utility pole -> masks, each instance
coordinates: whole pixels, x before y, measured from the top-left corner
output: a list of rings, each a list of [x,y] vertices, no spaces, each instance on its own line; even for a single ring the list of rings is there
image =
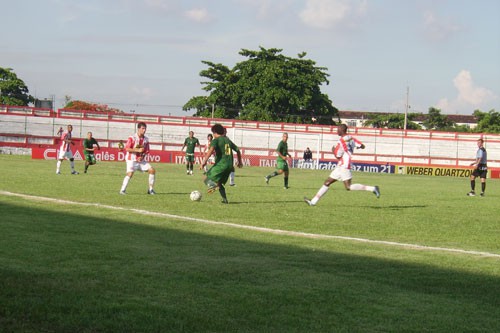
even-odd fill
[[[406,101],[405,111],[404,120],[404,128],[403,128],[406,132],[407,127],[408,111],[410,107],[409,104],[409,86],[407,86]]]

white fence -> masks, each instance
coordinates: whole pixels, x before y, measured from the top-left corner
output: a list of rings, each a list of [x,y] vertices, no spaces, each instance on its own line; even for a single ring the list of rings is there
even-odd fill
[[[350,131],[365,144],[366,149],[356,151],[356,160],[384,163],[466,166],[473,160],[477,149],[476,142],[480,134],[465,134],[419,131],[384,130],[369,128],[355,128]],[[331,150],[338,138],[330,128],[309,130],[306,126],[290,124],[265,124],[258,129],[253,126],[237,126],[228,128],[228,135],[239,147],[244,148],[247,154],[261,156],[272,156],[285,130],[290,134],[288,143],[290,152],[296,159],[300,159],[304,150],[308,147],[313,151],[313,159],[334,160]],[[115,145],[118,141],[126,139],[135,132],[136,123],[131,121],[87,119],[81,118],[42,117],[31,115],[0,114],[0,137],[7,135],[37,136],[38,143],[43,144],[43,137],[53,138],[61,126],[64,130],[68,124],[73,124],[73,137],[84,138],[89,131],[106,146]],[[206,137],[210,130],[206,120],[193,117],[188,125],[177,122],[148,122],[147,134],[153,144],[153,149],[176,150],[182,145],[190,130],[193,130],[202,144],[206,144]],[[490,167],[500,167],[500,135],[484,135]],[[232,125],[231,121],[223,122],[224,125]]]

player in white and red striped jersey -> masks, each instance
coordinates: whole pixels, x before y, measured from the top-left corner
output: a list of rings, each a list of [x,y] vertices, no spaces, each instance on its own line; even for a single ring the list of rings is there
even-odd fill
[[[61,144],[60,145],[58,155],[58,160],[56,166],[56,174],[61,174],[60,169],[62,162],[66,157],[70,162],[71,170],[72,170],[71,174],[79,174],[74,168],[74,159],[73,154],[71,150],[71,145],[74,145],[74,142],[72,140],[72,132],[73,128],[71,124],[67,126],[67,131],[62,133],[60,137]]]
[[[347,127],[344,123],[338,126],[337,132],[340,137],[337,144],[333,149],[333,153],[339,161],[336,167],[331,173],[317,193],[312,199],[304,198],[304,201],[311,206],[315,206],[322,196],[326,194],[331,184],[337,181],[343,181],[346,190],[361,191],[359,190],[369,191],[375,194],[378,199],[380,196],[380,191],[378,186],[371,186],[359,184],[351,184],[352,176],[352,155],[355,148],[363,149],[365,148],[364,144],[347,133]]]
[[[148,172],[149,176],[148,182],[149,184],[148,194],[152,195],[156,194],[154,190],[155,176],[155,170],[145,159],[150,150],[148,137],[145,136],[147,125],[143,122],[139,122],[137,126],[137,133],[129,137],[125,146],[126,154],[125,158],[126,162],[126,175],[121,186],[120,194],[126,194],[126,189],[130,180],[133,176],[134,172],[138,170],[142,172]]]

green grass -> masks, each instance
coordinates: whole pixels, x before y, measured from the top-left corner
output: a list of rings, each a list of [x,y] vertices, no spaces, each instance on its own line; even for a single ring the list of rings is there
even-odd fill
[[[124,174],[125,163],[101,163],[90,168],[90,174],[69,175],[69,163],[64,161],[61,176],[55,176],[55,161],[32,160],[25,157],[0,155],[0,191],[125,208],[120,210],[98,206],[64,203],[0,194],[0,331],[11,332],[327,332],[464,331],[499,332],[500,326],[500,258],[443,251],[434,251],[337,239],[318,239],[270,233],[136,212],[130,209],[141,210],[235,224],[324,235],[342,236],[500,254],[499,181],[488,179],[487,197],[466,197],[470,184],[466,179],[354,173],[354,182],[381,186],[382,195],[380,199],[367,192],[348,192],[337,182],[315,208],[302,203],[303,196],[313,196],[329,171],[291,170],[289,190],[283,190],[283,177],[274,177],[266,187],[263,177],[272,170],[265,168],[245,168],[237,171],[237,187],[228,187],[229,206],[221,204],[218,194],[204,195],[201,202],[189,202],[189,193],[196,189],[205,192],[200,173],[187,177],[182,166],[157,164],[157,196],[146,196],[147,175],[137,173],[131,181],[125,197],[118,194]]]

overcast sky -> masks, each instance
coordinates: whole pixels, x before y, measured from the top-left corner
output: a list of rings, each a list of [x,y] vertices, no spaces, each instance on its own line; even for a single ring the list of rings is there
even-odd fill
[[[408,86],[410,111],[427,113],[429,107],[437,107],[447,114],[471,114],[475,109],[500,111],[500,0],[494,0],[179,0],[0,0],[2,27],[0,31],[0,67],[11,68],[27,85],[31,94],[41,99],[55,96],[57,109],[62,107],[66,95],[73,99],[103,103],[122,110],[153,114],[190,115],[180,109],[192,96],[207,95],[202,89],[200,71],[206,68],[202,60],[223,64],[231,68],[238,62],[247,60],[238,54],[241,49],[280,48],[285,56],[294,57],[304,51],[318,66],[328,68],[331,84],[321,87],[339,110],[404,112]]]

